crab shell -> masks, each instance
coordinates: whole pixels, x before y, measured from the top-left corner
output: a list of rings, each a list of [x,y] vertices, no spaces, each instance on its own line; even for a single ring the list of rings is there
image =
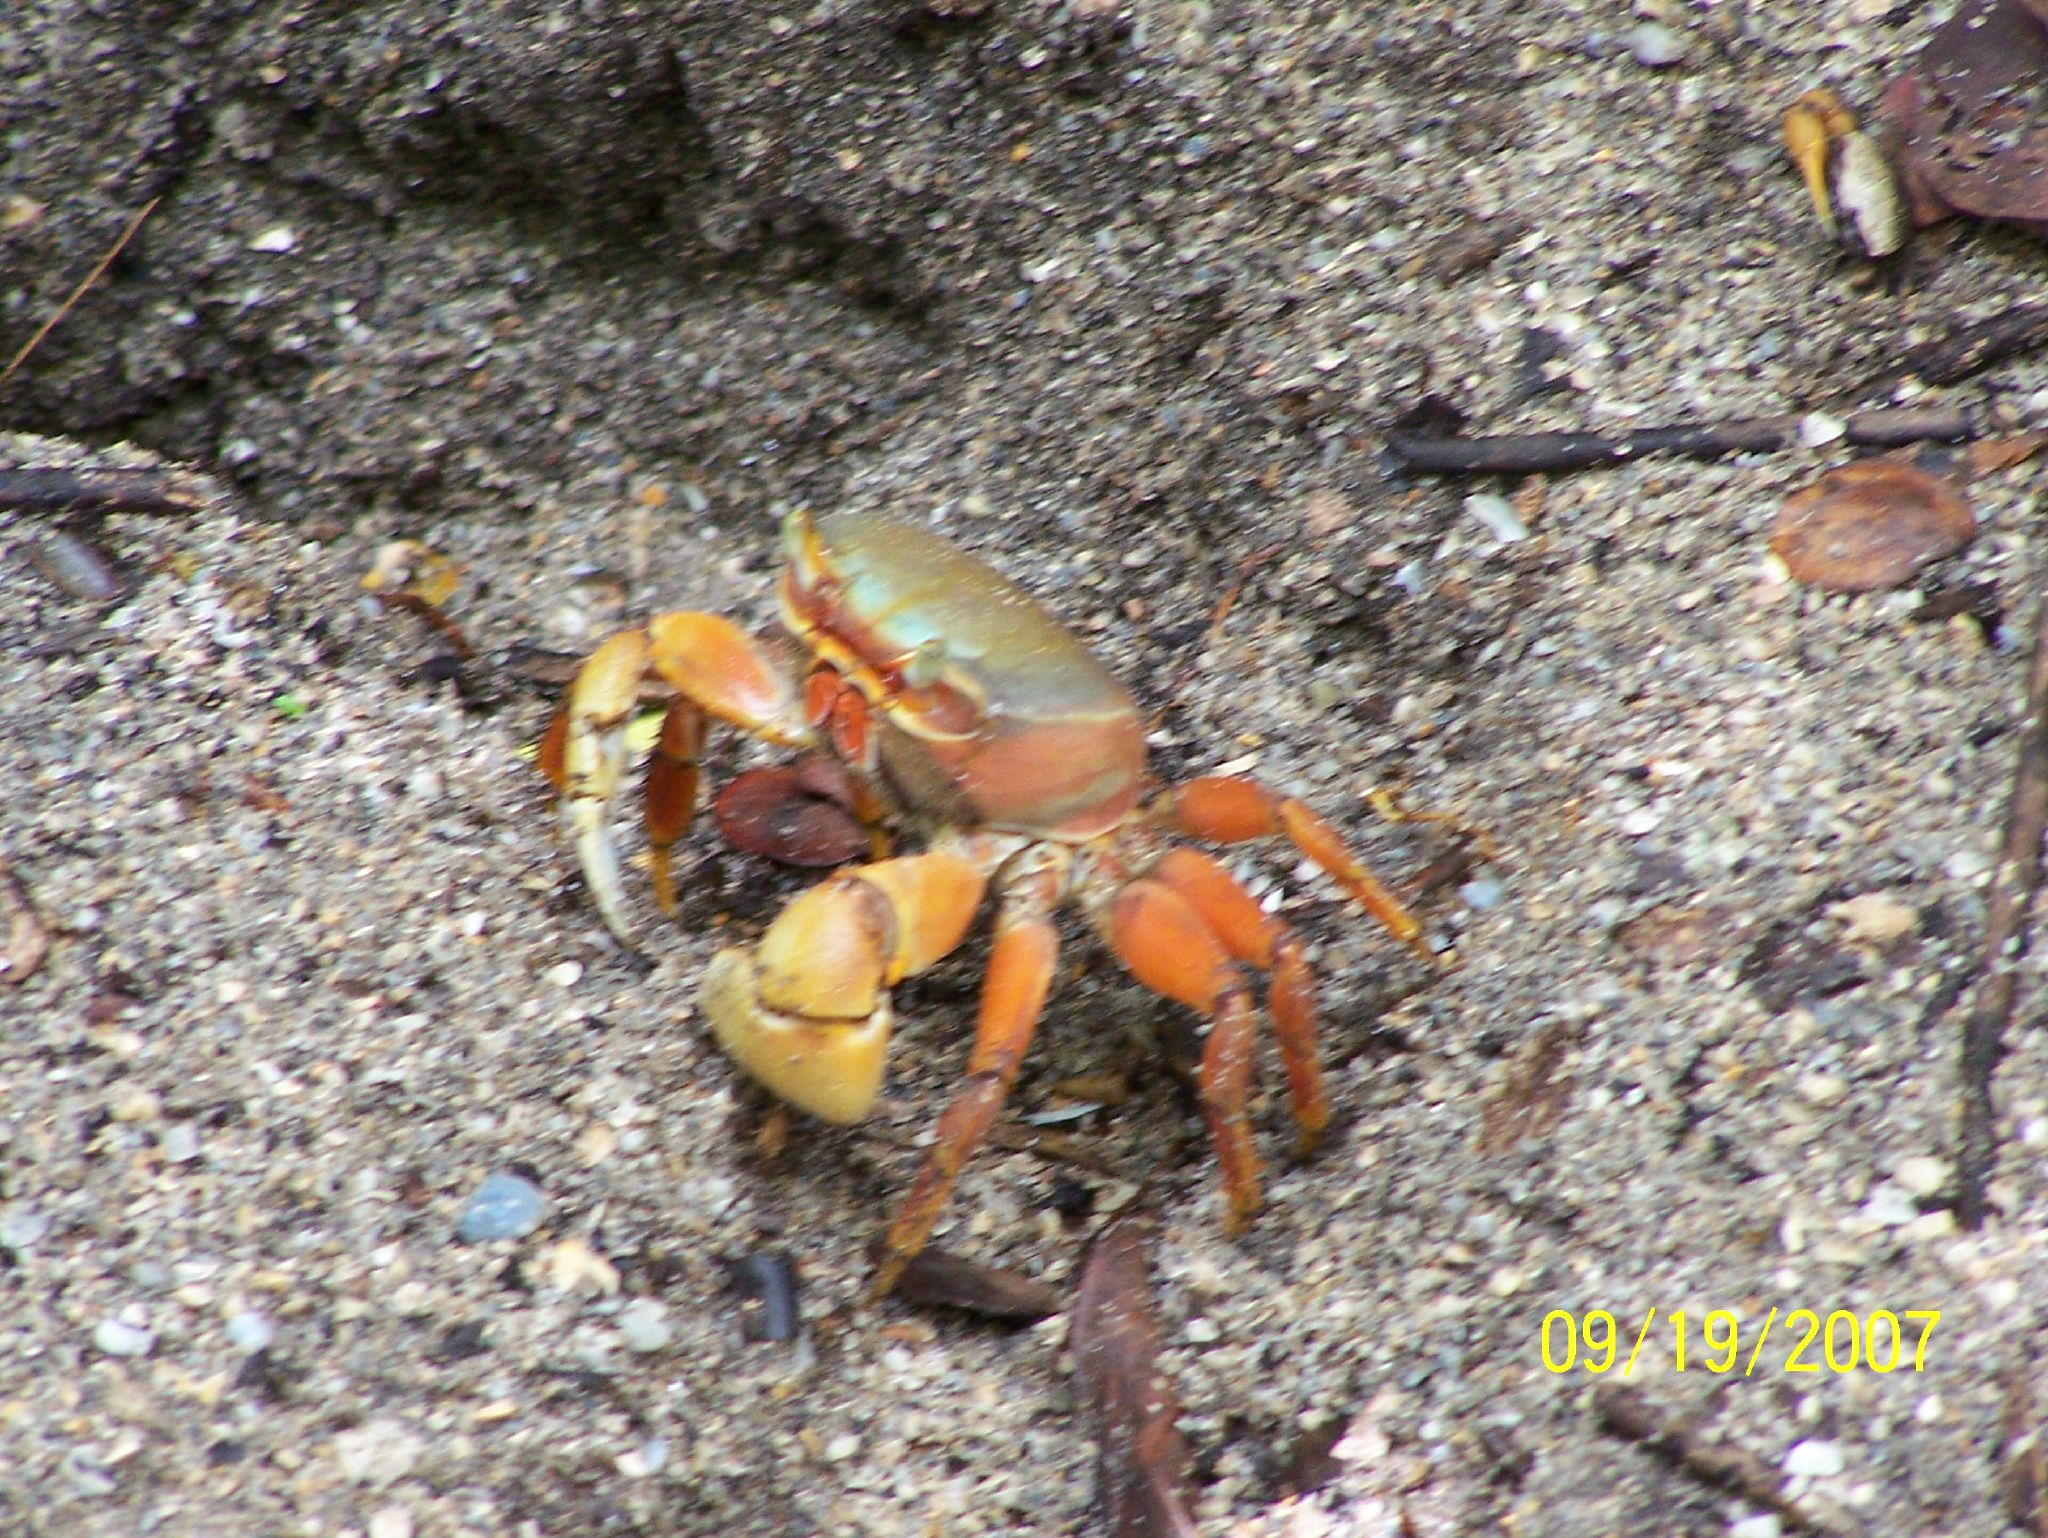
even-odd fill
[[[814,518],[799,509],[785,519],[781,617],[804,646],[858,690],[874,714],[878,768],[907,809],[930,823],[1018,832],[1074,844],[1099,836],[1126,820],[1143,787],[1145,750],[1138,707],[1126,689],[1083,645],[1016,584],[922,528],[873,514],[843,513]]]

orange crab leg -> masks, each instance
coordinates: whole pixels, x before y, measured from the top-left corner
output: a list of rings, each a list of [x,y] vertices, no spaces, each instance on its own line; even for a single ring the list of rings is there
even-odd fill
[[[701,757],[707,733],[706,715],[693,700],[679,694],[665,708],[660,734],[647,766],[643,813],[650,851],[651,875],[658,905],[664,913],[674,913],[676,906],[672,869],[672,848],[687,830],[696,806]]]
[[[1199,1076],[1200,1099],[1217,1155],[1228,1208],[1225,1230],[1239,1233],[1261,1205],[1258,1159],[1252,1143],[1246,1104],[1255,1047],[1255,1013],[1243,974],[1232,964],[1223,941],[1191,900],[1163,880],[1147,877],[1133,882],[1118,894],[1109,910],[1110,946],[1139,981],[1156,992],[1197,1009],[1212,1019]]]
[[[1004,891],[965,1085],[942,1112],[922,1168],[890,1227],[870,1296],[880,1298],[892,1288],[903,1269],[924,1247],[962,1169],[991,1127],[1019,1070],[1045,1004],[1057,956],[1057,933],[1051,917],[1059,898],[1066,859],[1049,856],[1011,879]]]
[[[1154,808],[1155,818],[1174,831],[1212,842],[1231,843],[1282,834],[1368,911],[1388,932],[1427,959],[1432,959],[1418,921],[1347,848],[1338,832],[1300,801],[1278,795],[1249,778],[1207,776],[1191,780],[1169,790]]]
[[[1327,1128],[1331,1114],[1317,1052],[1312,974],[1298,939],[1288,925],[1264,911],[1212,856],[1182,846],[1165,853],[1151,875],[1182,895],[1214,932],[1233,957],[1270,974],[1268,1004],[1288,1080],[1291,1103],[1299,1131],[1298,1152],[1307,1153]]]

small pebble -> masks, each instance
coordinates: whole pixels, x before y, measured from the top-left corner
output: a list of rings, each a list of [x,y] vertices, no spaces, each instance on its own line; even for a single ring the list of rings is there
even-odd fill
[[[1879,1183],[1872,1191],[1860,1212],[1864,1218],[1887,1227],[1898,1227],[1909,1223],[1919,1216],[1919,1209],[1909,1193],[1888,1181]]]
[[[189,1122],[176,1122],[166,1127],[159,1140],[159,1150],[164,1162],[171,1164],[181,1164],[193,1161],[199,1154],[198,1134]]]
[[[1627,814],[1621,819],[1620,829],[1623,834],[1630,837],[1642,837],[1655,830],[1660,824],[1662,819],[1658,813],[1649,809],[1638,809]]]
[[[62,1461],[63,1472],[68,1482],[82,1495],[89,1497],[101,1497],[114,1493],[118,1484],[107,1471],[101,1458],[93,1451],[79,1446],[68,1450]]]
[[[1500,906],[1505,897],[1505,885],[1499,878],[1491,875],[1483,875],[1466,882],[1458,888],[1458,895],[1466,905],[1476,911],[1490,911]]]
[[[1823,1073],[1814,1073],[1800,1077],[1795,1086],[1796,1092],[1810,1104],[1824,1107],[1839,1104],[1847,1097],[1848,1084],[1838,1077]]]
[[[640,1298],[627,1305],[618,1316],[617,1323],[622,1338],[628,1350],[641,1354],[652,1354],[666,1349],[673,1342],[674,1330],[667,1320],[665,1306],[655,1299]]]
[[[225,1332],[230,1343],[244,1352],[253,1353],[267,1349],[275,1339],[275,1326],[267,1317],[257,1311],[245,1310],[236,1313],[227,1320]]]
[[[1529,531],[1506,498],[1493,493],[1479,493],[1467,497],[1463,504],[1465,512],[1478,521],[1502,544],[1516,543],[1529,538]]]
[[[1806,1440],[1794,1444],[1788,1451],[1782,1465],[1786,1474],[1822,1478],[1832,1477],[1844,1471],[1845,1463],[1839,1444],[1821,1440]]]
[[[1743,1517],[1732,1523],[1728,1530],[1729,1538],[1781,1538],[1783,1529],[1779,1517],[1770,1513],[1760,1513]]]
[[[582,963],[571,960],[559,963],[547,969],[544,976],[547,981],[556,986],[564,988],[572,987],[581,979],[584,969]]]
[[[1184,1330],[1187,1340],[1198,1343],[1210,1343],[1220,1338],[1219,1327],[1211,1320],[1204,1317],[1197,1317],[1189,1320]]]
[[[530,1180],[501,1170],[485,1177],[463,1212],[456,1229],[458,1239],[469,1244],[522,1237],[534,1231],[543,1220],[545,1196]]]
[[[614,1461],[619,1473],[629,1478],[644,1478],[658,1472],[666,1465],[668,1457],[668,1444],[666,1439],[658,1436],[650,1436],[638,1447],[618,1456]]]
[[[386,1506],[372,1515],[368,1523],[368,1538],[412,1538],[415,1530],[413,1518],[405,1508],[398,1506]]]
[[[98,1350],[107,1355],[117,1357],[138,1357],[148,1354],[154,1346],[156,1336],[148,1329],[128,1324],[118,1319],[110,1318],[101,1321],[95,1328],[92,1341]]]
[[[409,1475],[424,1452],[423,1441],[398,1420],[388,1418],[369,1422],[334,1436],[332,1445],[339,1471],[345,1481],[372,1486],[388,1486]]]
[[[29,1207],[21,1206],[10,1209],[4,1216],[0,1216],[0,1247],[17,1252],[29,1250],[48,1232],[50,1224],[48,1217]]]
[[[1655,22],[1646,22],[1633,27],[1626,35],[1626,44],[1638,63],[1648,68],[1666,68],[1682,60],[1687,52],[1685,36],[1671,28]]]
[[[1916,1196],[1931,1196],[1943,1189],[1949,1180],[1950,1170],[1947,1161],[1934,1156],[1910,1156],[1899,1161],[1893,1172],[1893,1177],[1899,1185]]]

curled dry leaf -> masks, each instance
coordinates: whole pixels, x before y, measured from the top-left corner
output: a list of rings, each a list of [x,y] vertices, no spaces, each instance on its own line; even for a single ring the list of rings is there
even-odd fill
[[[1053,1288],[1013,1270],[988,1266],[929,1245],[907,1262],[891,1290],[896,1298],[910,1303],[954,1308],[992,1319],[1030,1324],[1058,1312],[1062,1302]]]
[[[1093,1412],[1098,1445],[1101,1497],[1113,1538],[1196,1538],[1197,1530],[1187,1506],[1189,1449],[1175,1422],[1178,1400],[1158,1366],[1159,1332],[1153,1309],[1141,1225],[1128,1217],[1111,1224],[1091,1246],[1075,1299],[1070,1337],[1079,1397]]]
[[[1968,0],[1933,36],[1914,67],[1888,86],[1882,109],[1899,133],[1901,168],[1916,222],[1926,224],[1956,212],[2014,224],[2048,239],[2048,96],[2039,87],[2048,76],[2048,5],[2039,0]]]
[[[1483,1107],[1479,1147],[1484,1154],[1499,1154],[1526,1140],[1540,1138],[1560,1121],[1576,1087],[1565,1065],[1566,1056],[1579,1037],[1578,1029],[1568,1021],[1552,1018],[1518,1048],[1502,1082]]]
[[[455,561],[417,540],[403,539],[388,542],[379,548],[361,584],[366,591],[378,595],[407,594],[436,609],[446,605],[458,587],[461,568]]]
[[[1787,498],[1771,534],[1770,549],[1784,561],[1795,580],[1832,591],[1850,592],[1886,589],[1904,584],[1926,565],[1959,551],[1974,535],[1974,519],[1967,501],[1949,481],[1916,467],[1891,460],[1867,460],[1837,468]]]
[[[725,841],[736,849],[800,867],[830,867],[870,854],[869,835],[853,811],[853,791],[843,769],[832,761],[815,755],[788,767],[760,768],[744,772],[728,783],[713,802],[713,817]]]
[[[34,908],[25,889],[6,860],[0,860],[0,916],[5,920],[5,950],[0,952],[0,982],[19,985],[41,967],[50,947],[50,933]]]

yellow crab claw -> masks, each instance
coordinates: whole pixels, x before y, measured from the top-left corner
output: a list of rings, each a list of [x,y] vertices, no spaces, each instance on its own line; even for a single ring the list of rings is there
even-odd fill
[[[728,948],[714,955],[701,984],[700,1003],[718,1041],[739,1065],[781,1099],[824,1120],[846,1125],[865,1116],[880,1090],[892,1017],[886,992],[879,995],[874,1010],[862,1019],[816,1020],[770,1007],[761,1000],[753,956],[746,950]]]

